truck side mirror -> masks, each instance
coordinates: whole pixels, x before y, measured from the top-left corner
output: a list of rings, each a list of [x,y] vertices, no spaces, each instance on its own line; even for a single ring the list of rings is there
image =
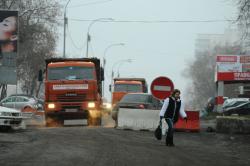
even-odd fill
[[[111,93],[111,83],[109,86],[109,90]]]
[[[104,70],[105,69],[101,68],[101,74],[100,72],[101,76],[100,74],[101,78],[100,77],[101,81],[104,81]]]
[[[43,80],[43,71],[41,70],[39,70],[38,79],[39,82],[42,82]]]
[[[149,87],[145,86],[145,93],[148,93],[148,88]]]

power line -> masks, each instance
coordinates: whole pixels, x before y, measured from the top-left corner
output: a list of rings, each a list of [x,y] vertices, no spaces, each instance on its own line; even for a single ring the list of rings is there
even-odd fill
[[[67,29],[68,35],[72,44],[77,50],[82,51],[82,50],[84,46],[81,47],[77,46],[72,37],[69,29],[67,25]]]
[[[226,20],[101,20],[98,22],[112,22],[117,23],[115,22],[120,23],[204,23],[221,22],[234,22],[237,20],[224,19]],[[90,22],[95,20],[85,19],[75,19],[72,18],[68,20],[74,21],[85,22]]]
[[[162,23],[208,23],[225,22],[237,22],[237,20],[229,19],[219,19],[217,20],[100,20],[97,22],[102,22],[125,23],[150,23],[148,24],[159,23],[157,24]],[[96,19],[80,19],[70,18],[67,20],[71,21],[82,22],[89,22],[96,21]],[[31,17],[34,18],[47,19],[51,19],[51,18],[35,16],[36,17]],[[61,18],[56,18],[53,20],[58,20],[62,21],[65,19]]]
[[[104,1],[97,1],[83,4],[75,5],[67,7],[70,8],[76,8],[84,6],[88,6],[98,4],[104,3],[112,1],[113,0],[104,0],[106,1],[102,0]]]

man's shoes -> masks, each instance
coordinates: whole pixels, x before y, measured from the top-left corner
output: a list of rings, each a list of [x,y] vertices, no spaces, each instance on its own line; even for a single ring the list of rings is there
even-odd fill
[[[166,146],[174,147],[175,146],[173,142],[173,137],[166,137]]]
[[[173,147],[176,145],[172,143],[170,144],[168,144],[168,146]]]
[[[166,146],[173,147],[176,145],[172,143],[167,143],[166,141]]]
[[[170,142],[170,141],[169,137],[166,137],[165,145],[168,146],[169,146]]]

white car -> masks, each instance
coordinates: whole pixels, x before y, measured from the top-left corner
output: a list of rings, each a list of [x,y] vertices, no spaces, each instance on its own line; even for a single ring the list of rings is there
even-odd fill
[[[23,121],[24,117],[23,119],[22,113],[18,110],[17,110],[10,108],[0,106],[0,128],[3,129],[25,129],[26,127]]]

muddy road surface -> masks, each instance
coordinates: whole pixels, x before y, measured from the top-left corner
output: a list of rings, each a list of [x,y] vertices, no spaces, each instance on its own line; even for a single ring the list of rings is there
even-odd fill
[[[74,166],[83,165],[90,166],[153,166],[201,166],[222,165],[229,166],[244,165],[248,166],[250,162],[250,135],[231,135],[203,132],[197,133],[175,132],[175,147],[169,147],[165,146],[164,139],[160,141],[155,139],[152,132],[142,131],[119,130],[112,128],[112,125],[104,125],[100,127],[77,126],[52,128],[40,127],[29,127],[25,130],[4,132],[0,132],[0,166],[7,166],[9,165],[14,166]]]

